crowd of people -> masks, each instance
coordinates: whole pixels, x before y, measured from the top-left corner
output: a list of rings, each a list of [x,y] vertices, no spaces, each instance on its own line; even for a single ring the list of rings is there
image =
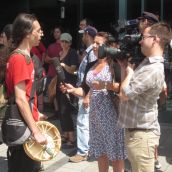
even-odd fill
[[[80,21],[79,39],[79,43],[76,49],[72,45],[72,35],[61,28],[61,26],[55,26],[52,33],[55,41],[46,48],[40,38],[44,35],[39,21],[34,15],[23,13],[18,15],[13,23],[5,26],[1,35],[1,44],[11,52],[13,50],[19,50],[29,57],[29,63],[21,53],[9,54],[4,57],[4,52],[0,51],[1,61],[6,67],[5,72],[1,78],[2,83],[5,83],[8,97],[15,94],[15,101],[22,116],[31,131],[33,137],[38,144],[47,144],[46,138],[39,130],[35,122],[42,120],[47,120],[47,116],[43,114],[44,110],[44,101],[43,97],[47,94],[47,89],[55,77],[57,77],[55,88],[56,91],[53,99],[54,119],[60,120],[62,144],[62,149],[77,148],[76,154],[68,159],[75,163],[87,160],[91,156],[97,159],[99,172],[108,172],[110,162],[114,172],[125,172],[125,158],[130,161],[133,172],[154,172],[155,162],[158,163],[157,158],[160,135],[160,127],[158,121],[158,107],[157,102],[165,84],[164,66],[163,62],[164,50],[171,40],[172,36],[171,28],[166,22],[160,22],[158,16],[148,12],[143,12],[141,17],[138,17],[139,22],[138,27],[140,38],[139,44],[144,58],[137,66],[128,59],[133,57],[125,57],[125,54],[120,54],[125,58],[114,58],[112,54],[107,52],[108,47],[116,51],[120,49],[117,38],[110,33],[103,31],[98,31],[89,20],[85,18]],[[8,146],[8,172],[38,172],[41,168],[41,163],[35,161],[28,157],[24,150],[22,145]],[[38,95],[35,92],[33,108],[31,108],[28,101],[30,98],[31,89],[34,82],[34,64],[32,61],[33,54],[38,57],[43,68],[48,63],[48,68],[44,72],[47,77],[46,87],[45,91]],[[54,61],[59,61],[64,73],[64,79],[58,77],[58,73]],[[76,127],[73,115],[77,116]],[[76,128],[76,137],[75,134],[75,126]]]

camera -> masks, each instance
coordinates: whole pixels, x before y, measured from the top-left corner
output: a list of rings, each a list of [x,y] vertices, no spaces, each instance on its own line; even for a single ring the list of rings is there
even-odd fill
[[[139,43],[141,39],[141,34],[137,33],[138,34],[133,34],[129,35],[127,34],[119,41],[120,45],[120,48],[122,52],[123,52],[125,56],[123,57],[127,57],[131,58],[131,63],[135,63],[137,65],[142,61],[144,57],[142,53],[141,52],[141,48]]]
[[[141,39],[141,35],[138,30],[139,19],[133,19],[131,20],[126,20],[128,21],[123,20],[119,20],[118,22],[118,26],[113,26],[113,29],[116,34],[118,38],[118,42],[119,46],[120,47],[118,51],[114,50],[110,50],[110,52],[105,49],[106,53],[113,59],[115,60],[116,58],[121,60],[124,59],[128,58],[132,59],[130,61],[131,63],[135,63],[137,65],[142,61],[144,57],[142,53],[141,52],[141,48],[139,44],[139,42]]]
[[[115,61],[119,60],[123,61],[121,60],[127,59],[132,57],[130,52],[127,50],[126,52],[125,48],[123,49],[121,49],[109,47],[107,45],[103,44],[100,47],[99,45],[98,53],[98,57],[101,59],[105,57],[109,57],[113,60]],[[133,57],[132,60],[129,61],[133,63],[136,61],[133,61]]]
[[[139,43],[141,36],[140,34],[134,34],[132,35],[126,35],[118,42],[120,47],[121,48],[116,48],[110,47],[104,44],[100,46],[99,45],[98,56],[99,58],[110,57],[111,59],[116,61],[118,58],[118,60],[122,60],[130,58],[130,62],[133,63],[137,64],[141,62],[142,60],[142,56],[140,48]]]
[[[116,48],[112,48],[105,45],[106,44],[101,44],[103,45],[99,46],[98,53],[98,57],[101,59],[105,57],[109,57],[113,59],[115,59],[118,55],[119,53],[120,55],[121,50]]]

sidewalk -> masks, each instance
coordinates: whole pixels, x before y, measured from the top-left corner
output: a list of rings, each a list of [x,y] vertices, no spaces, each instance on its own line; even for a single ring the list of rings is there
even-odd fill
[[[62,149],[58,155],[52,160],[45,162],[43,162],[45,168],[45,172],[98,172],[97,163],[95,160],[91,160],[78,163],[74,163],[68,162],[68,158],[75,153],[75,149]],[[160,141],[159,152],[159,160],[162,165],[162,169],[155,171],[158,172],[172,172],[172,124],[169,124],[161,123],[161,131],[162,133]],[[0,172],[7,172],[7,168],[6,149],[7,149],[6,145],[2,144],[1,146],[0,144]],[[129,169],[128,163],[126,161],[126,168]],[[112,168],[110,168],[108,172],[112,172]]]

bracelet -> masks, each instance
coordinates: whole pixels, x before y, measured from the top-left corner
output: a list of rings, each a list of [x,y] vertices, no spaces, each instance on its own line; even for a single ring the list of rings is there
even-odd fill
[[[107,82],[104,82],[104,89],[107,89]]]
[[[118,93],[120,92],[121,86],[121,81],[119,84],[119,88]]]

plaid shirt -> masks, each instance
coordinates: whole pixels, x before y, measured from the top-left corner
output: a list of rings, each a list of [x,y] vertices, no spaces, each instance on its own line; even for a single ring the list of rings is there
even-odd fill
[[[160,134],[160,127],[158,121],[158,116],[157,101],[159,97],[160,92],[162,91],[164,80],[164,72],[163,57],[157,57],[159,56],[155,57],[145,58],[143,62],[138,66],[134,72],[129,84],[124,90],[125,95],[129,98],[129,100],[120,102],[120,113],[119,117],[118,124],[120,127],[129,128],[136,128],[153,129],[158,134]]]
[[[97,58],[94,54],[93,49],[93,45],[91,45],[85,50],[84,54],[85,52],[85,56],[84,56],[82,61],[81,62],[77,73],[78,81],[76,85],[79,86],[80,86],[82,82],[84,77],[85,71],[87,64],[96,60]]]

